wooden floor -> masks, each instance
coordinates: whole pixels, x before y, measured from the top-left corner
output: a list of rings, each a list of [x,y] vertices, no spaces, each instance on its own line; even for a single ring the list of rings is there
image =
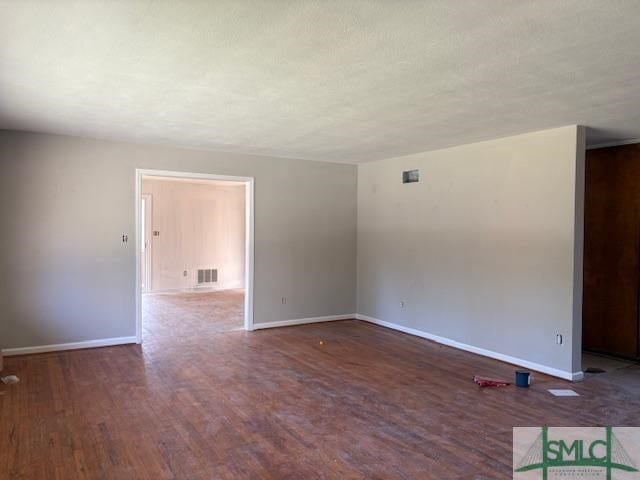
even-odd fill
[[[233,330],[242,329],[244,324],[244,289],[232,289],[219,291],[161,293],[146,294],[142,296],[143,336],[143,342],[156,342],[175,341],[178,336],[184,341],[189,337],[195,337]]]
[[[252,332],[234,331],[169,335],[172,328],[156,329],[167,337],[150,339],[142,346],[125,346],[8,358],[4,374],[15,373],[23,380],[17,385],[2,387],[0,394],[0,479],[317,479],[511,479],[513,426],[637,425],[640,411],[640,369],[635,365],[573,384],[538,374],[531,389],[480,389],[471,381],[474,373],[511,378],[514,367],[384,328],[352,320]],[[582,395],[578,398],[555,398],[545,391],[554,387],[572,387]]]

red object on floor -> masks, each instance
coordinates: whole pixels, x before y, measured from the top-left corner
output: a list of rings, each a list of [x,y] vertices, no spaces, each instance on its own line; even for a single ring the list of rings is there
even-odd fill
[[[504,380],[486,377],[479,376],[475,375],[473,381],[481,387],[498,387],[507,386],[511,384]]]

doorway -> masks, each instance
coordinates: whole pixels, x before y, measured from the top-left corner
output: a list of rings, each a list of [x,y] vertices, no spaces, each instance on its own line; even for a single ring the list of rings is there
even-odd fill
[[[152,230],[152,194],[141,194],[141,206],[140,210],[141,218],[141,228],[140,230],[141,236],[139,244],[141,267],[141,285],[142,293],[148,293],[152,290],[150,285],[151,277],[152,260],[151,251],[152,244],[151,240]]]
[[[193,311],[204,317],[230,310],[242,317],[238,327],[253,331],[253,300],[254,178],[183,172],[137,169],[136,174],[135,204],[136,218],[136,335],[138,344],[143,342],[143,294],[145,306],[150,304],[163,305],[176,316],[188,323],[194,319]],[[214,217],[218,209],[223,208],[222,202],[215,199],[186,198],[168,199],[165,193],[171,186],[173,190],[193,187],[198,196],[202,196],[205,188],[211,196],[215,186],[220,196],[225,191],[233,192],[233,198],[240,199],[233,204],[240,209],[241,236],[223,231],[229,223],[226,218],[209,227],[203,227],[199,218]],[[226,242],[230,236],[234,238],[232,247],[227,248],[222,256],[208,256],[206,260],[198,260],[193,248],[208,250]],[[166,189],[154,192],[147,186],[152,184],[165,185]],[[241,260],[229,261],[230,250],[235,251]],[[186,305],[195,310],[185,313],[181,309]],[[240,301],[241,314],[235,306]],[[207,299],[218,304],[209,304]]]
[[[583,286],[583,349],[589,352],[625,358],[634,360],[640,358],[640,143],[605,148],[591,149],[586,152],[585,177],[584,281]]]

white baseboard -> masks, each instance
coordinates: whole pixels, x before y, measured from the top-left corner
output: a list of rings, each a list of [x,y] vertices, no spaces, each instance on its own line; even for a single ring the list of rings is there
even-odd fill
[[[2,349],[4,356],[13,356],[69,350],[92,348],[136,343],[136,336],[131,336],[129,337],[121,337],[93,340],[69,343],[16,348]]]
[[[488,357],[508,363],[519,366],[567,380],[574,381],[582,380],[584,376],[583,372],[570,372],[561,370],[526,360],[466,344],[444,337],[432,334],[419,330],[393,323],[377,319],[366,315],[356,314],[357,319],[406,333],[433,341],[437,343],[460,349],[479,355]]]
[[[344,315],[337,315],[317,317],[312,317],[297,319],[270,322],[260,323],[254,323],[253,328],[255,330],[300,325],[314,323],[342,320],[356,319],[356,314],[346,314]]]
[[[356,319],[385,327],[430,340],[445,345],[512,364],[571,381],[578,381],[584,378],[583,372],[570,372],[557,369],[533,362],[477,347],[415,329],[361,314],[347,314],[343,315],[336,315],[286,320],[253,324],[254,330],[307,324],[341,320]],[[138,341],[135,336],[129,336],[60,344],[3,349],[4,356],[11,356],[100,347],[130,344],[134,344]]]

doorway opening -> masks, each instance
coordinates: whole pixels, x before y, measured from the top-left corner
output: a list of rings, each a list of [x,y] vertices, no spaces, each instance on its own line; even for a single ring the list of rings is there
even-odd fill
[[[194,173],[137,169],[136,174],[136,339],[141,344],[144,336],[167,330],[169,335],[201,334],[241,329],[253,331],[253,178]]]
[[[585,180],[583,312],[582,322],[583,362],[585,372],[601,373],[626,367],[640,361],[640,197],[638,193],[640,186],[640,143],[587,150],[585,160]]]

